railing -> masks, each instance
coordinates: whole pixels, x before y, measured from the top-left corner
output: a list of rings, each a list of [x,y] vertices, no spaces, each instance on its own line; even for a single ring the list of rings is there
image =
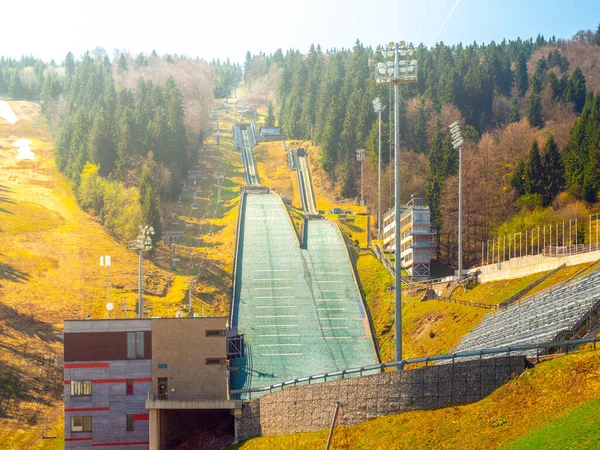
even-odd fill
[[[545,261],[550,261],[554,258],[565,258],[571,256],[593,252],[600,251],[600,244],[579,244],[570,246],[547,246],[538,253],[533,255],[532,254],[516,256],[516,254],[507,256],[509,258],[497,262],[498,255],[495,256],[495,262],[480,264],[468,270],[480,269],[482,273],[489,273],[522,266],[539,263]]]
[[[499,306],[501,308],[506,308],[511,304],[517,301],[523,297],[537,286],[560,270],[566,267],[566,264],[562,264],[562,265],[535,281],[529,285],[506,300],[500,303]]]
[[[378,373],[387,368],[403,368],[408,365],[425,364],[426,366],[431,362],[450,361],[454,363],[458,359],[469,359],[506,354],[524,352],[532,350],[536,350],[536,359],[539,363],[539,358],[545,354],[539,352],[565,347],[565,353],[568,353],[570,348],[586,344],[593,343],[596,350],[596,343],[600,341],[600,337],[581,339],[556,341],[542,343],[494,348],[460,352],[416,358],[400,361],[396,361],[337,371],[303,377],[259,388],[254,388],[231,391],[231,395],[239,395],[248,394],[250,400],[252,393],[265,393],[291,386],[296,386],[300,384],[309,384],[316,381],[326,382],[335,379],[343,379],[347,375],[357,374],[361,376],[366,372]]]
[[[446,302],[458,304],[468,306],[476,307],[485,309],[496,310],[499,308],[499,304],[488,304],[477,302],[472,302],[464,300],[449,298],[444,297],[440,297],[438,300]]]

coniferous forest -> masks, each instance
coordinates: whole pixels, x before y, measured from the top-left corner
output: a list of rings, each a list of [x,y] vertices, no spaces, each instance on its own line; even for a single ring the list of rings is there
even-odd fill
[[[161,221],[161,201],[169,200],[179,193],[186,171],[190,166],[206,129],[213,96],[226,96],[241,78],[241,66],[228,62],[213,61],[210,65],[203,61],[168,55],[160,57],[156,54],[131,56],[124,53],[115,54],[112,62],[102,49],[96,49],[77,60],[69,52],[61,64],[47,63],[32,57],[23,57],[19,60],[0,58],[0,94],[13,99],[40,101],[43,112],[56,136],[55,158],[58,169],[73,181],[77,198],[82,208],[92,213],[118,238],[124,240],[134,238],[140,224],[152,224],[157,232],[154,240],[160,239]]]
[[[420,45],[414,49],[419,73],[418,83],[400,86],[400,134],[403,202],[413,194],[424,196],[432,211],[434,225],[441,231],[438,255],[449,260],[455,257],[456,247],[453,237],[457,222],[457,183],[458,155],[452,146],[447,126],[456,120],[460,121],[467,144],[463,152],[463,175],[466,179],[465,209],[467,236],[467,257],[474,261],[483,241],[492,236],[507,219],[521,211],[552,206],[562,192],[572,202],[582,201],[593,203],[600,199],[600,173],[598,166],[598,98],[592,91],[600,88],[600,79],[588,62],[591,54],[600,55],[599,34],[583,30],[570,40],[548,39],[540,35],[535,39],[450,46],[439,43],[430,48]],[[375,85],[374,65],[382,60],[381,47],[371,48],[357,41],[352,49],[324,49],[313,45],[306,54],[293,50],[270,54],[246,55],[245,80],[251,85],[266,76],[278,80],[276,88],[277,118],[288,138],[310,140],[320,147],[319,164],[341,197],[356,197],[360,189],[360,167],[355,157],[358,147],[370,150],[370,177],[365,189],[372,206],[377,199],[376,182],[378,123],[371,101],[378,96],[388,106],[382,115],[383,144],[382,161],[387,180],[392,179],[393,107],[390,87]],[[381,194],[387,196],[387,186]]]

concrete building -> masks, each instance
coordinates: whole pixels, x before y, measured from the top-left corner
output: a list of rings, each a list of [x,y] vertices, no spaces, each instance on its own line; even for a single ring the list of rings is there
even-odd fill
[[[227,317],[203,317],[198,318],[90,320],[65,321],[64,334],[64,391],[65,449],[101,447],[120,448],[135,450],[170,448],[209,431],[213,434],[216,428],[220,433],[234,436],[234,414],[241,412],[241,402],[229,400],[227,358]]]
[[[410,275],[417,278],[430,276],[431,250],[435,245],[436,230],[431,228],[431,217],[429,207],[425,205],[423,198],[413,197],[401,211],[400,223],[401,229],[401,250],[400,257],[401,267],[407,270]],[[395,252],[396,248],[395,241],[395,209],[391,209],[384,215],[383,242],[385,251]]]

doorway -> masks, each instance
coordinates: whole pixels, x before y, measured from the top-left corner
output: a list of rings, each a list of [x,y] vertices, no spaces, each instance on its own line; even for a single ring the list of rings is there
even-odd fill
[[[159,400],[167,400],[168,398],[168,378],[158,378],[158,392]]]

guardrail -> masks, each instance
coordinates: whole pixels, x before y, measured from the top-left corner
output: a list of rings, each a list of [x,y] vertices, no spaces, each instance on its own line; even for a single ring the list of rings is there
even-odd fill
[[[292,386],[296,386],[300,384],[311,384],[311,382],[321,382],[334,381],[334,379],[343,379],[347,375],[357,374],[361,376],[366,372],[378,373],[387,368],[403,368],[408,365],[425,364],[426,366],[431,362],[450,361],[454,364],[457,359],[470,359],[505,354],[518,353],[532,350],[536,350],[536,359],[539,363],[539,357],[545,355],[540,350],[545,351],[564,348],[567,355],[570,348],[586,344],[593,343],[596,350],[596,343],[600,341],[600,337],[581,339],[556,341],[534,344],[503,347],[460,352],[416,358],[400,361],[396,361],[337,371],[303,377],[263,387],[238,390],[231,390],[231,395],[240,395],[248,394],[249,401],[253,393],[266,393]]]

